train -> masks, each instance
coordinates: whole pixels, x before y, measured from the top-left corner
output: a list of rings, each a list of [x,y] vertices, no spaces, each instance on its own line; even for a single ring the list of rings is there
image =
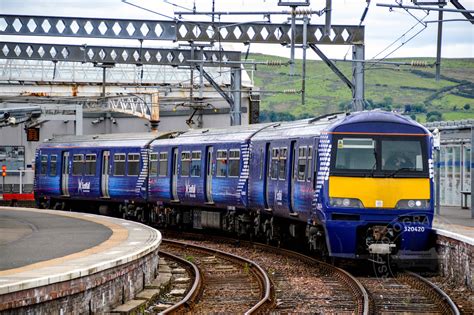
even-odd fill
[[[407,117],[396,113],[377,110],[349,113],[339,113],[290,122],[262,123],[218,129],[192,129],[188,131],[52,137],[40,145],[35,154],[34,197],[39,208],[98,210],[103,214],[127,217],[142,221],[196,229],[217,229],[272,242],[292,242],[335,258],[364,259],[380,255],[402,260],[422,257],[431,251],[434,205],[433,136],[425,127]]]

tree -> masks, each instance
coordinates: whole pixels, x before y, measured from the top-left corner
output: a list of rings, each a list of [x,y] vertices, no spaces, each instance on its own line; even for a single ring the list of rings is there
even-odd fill
[[[442,119],[442,114],[440,112],[436,111],[431,111],[426,114],[427,118],[427,121],[430,122],[437,121],[441,121]]]
[[[469,110],[470,108],[470,104],[468,104],[466,103],[463,108],[466,110]]]

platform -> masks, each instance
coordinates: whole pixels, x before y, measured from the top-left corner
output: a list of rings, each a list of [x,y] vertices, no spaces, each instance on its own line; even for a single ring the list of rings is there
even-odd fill
[[[45,291],[35,291],[37,304],[56,298],[67,298],[67,294],[77,294],[99,286],[108,282],[113,282],[126,274],[125,283],[130,282],[134,269],[140,275],[134,284],[127,288],[127,295],[133,296],[138,286],[143,286],[143,282],[155,277],[158,257],[158,248],[162,238],[160,232],[145,225],[120,219],[89,214],[50,210],[41,210],[26,208],[16,208],[0,207],[0,311],[14,307],[16,302],[5,296],[40,288]],[[122,300],[123,283],[119,283],[121,290],[117,289],[118,299]],[[90,310],[95,304],[100,305],[101,301],[93,302],[87,301]],[[83,308],[74,306],[74,310],[87,311]],[[48,312],[55,308],[47,308]],[[95,311],[100,310],[94,306]]]
[[[474,219],[471,218],[471,213],[470,209],[463,209],[460,207],[441,207],[439,215],[435,215],[433,226],[436,229],[440,231],[446,231],[447,234],[452,233],[462,236],[461,238],[455,237],[471,245],[474,245]],[[447,236],[454,236],[452,235],[444,235]]]

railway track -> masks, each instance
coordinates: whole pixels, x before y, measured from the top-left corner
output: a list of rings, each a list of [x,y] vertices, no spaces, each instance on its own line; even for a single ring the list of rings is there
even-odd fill
[[[162,313],[229,313],[243,313],[247,314],[262,313],[272,308],[273,299],[271,283],[266,273],[254,262],[244,258],[217,250],[202,246],[170,240],[163,240],[161,247],[163,251],[176,257],[183,257],[191,264],[195,274],[193,284],[183,299]]]
[[[316,259],[299,253],[267,245],[242,241],[236,241],[228,238],[190,233],[181,233],[175,235],[166,231],[166,237],[178,237],[194,244],[204,244],[209,247],[244,256],[256,262],[267,270],[275,287],[275,304],[272,312],[279,313],[327,313],[350,314],[370,314],[370,301],[368,293],[359,281],[348,273],[341,269]]]
[[[392,314],[396,313],[415,314],[460,314],[458,308],[452,301],[449,296],[438,287],[428,280],[414,273],[405,271],[398,274],[394,277],[357,277],[368,291],[371,299],[371,313],[380,314]]]

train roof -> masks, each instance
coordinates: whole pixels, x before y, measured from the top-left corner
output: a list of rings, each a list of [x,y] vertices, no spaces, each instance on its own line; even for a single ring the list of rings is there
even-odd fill
[[[351,125],[374,123],[394,124],[403,125],[408,129],[421,134],[431,134],[424,126],[408,117],[394,112],[390,112],[379,110],[372,110],[370,111],[363,111],[351,113],[350,115],[346,115],[343,119],[339,120],[333,124],[328,129],[329,132],[339,130],[344,127]],[[378,129],[373,131],[379,131]],[[394,130],[395,132],[398,130]]]
[[[165,139],[160,139],[160,141],[152,144],[153,145],[195,144],[216,143],[224,143],[241,142],[251,137],[265,128],[274,124],[275,123],[264,123],[260,124],[254,124],[242,126],[234,126],[223,129],[214,129],[210,128],[200,129],[192,129],[182,133],[173,138]]]
[[[166,132],[151,133],[123,133],[107,134],[85,135],[80,136],[72,135],[59,135],[45,141],[41,146],[42,148],[49,147],[49,148],[56,147],[72,146],[77,147],[141,147],[146,145],[156,139],[172,136],[170,132]]]

